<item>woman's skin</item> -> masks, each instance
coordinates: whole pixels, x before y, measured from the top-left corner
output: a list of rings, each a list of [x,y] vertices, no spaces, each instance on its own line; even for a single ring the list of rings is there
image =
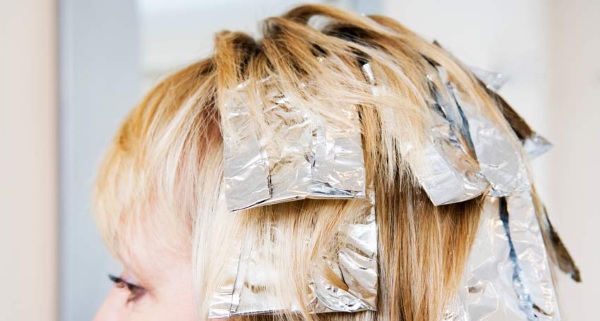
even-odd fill
[[[192,268],[190,255],[183,255],[179,253],[192,253],[187,249],[175,250],[156,240],[156,238],[142,237],[130,251],[135,255],[124,261],[124,272],[118,277],[130,284],[130,289],[125,283],[117,282],[106,298],[93,321],[124,321],[141,320],[146,321],[161,320],[192,321],[197,320],[194,299]]]

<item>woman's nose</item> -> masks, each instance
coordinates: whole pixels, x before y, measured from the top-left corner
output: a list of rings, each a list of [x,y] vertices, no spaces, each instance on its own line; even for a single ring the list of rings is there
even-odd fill
[[[126,321],[126,309],[125,302],[120,292],[117,288],[113,288],[109,293],[105,299],[105,300],[94,317],[93,321]]]

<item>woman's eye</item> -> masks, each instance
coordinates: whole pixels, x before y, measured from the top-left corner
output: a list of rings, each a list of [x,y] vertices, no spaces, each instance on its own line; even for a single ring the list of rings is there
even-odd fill
[[[108,276],[113,282],[117,288],[127,290],[128,292],[127,303],[133,302],[135,301],[145,294],[145,289],[140,286],[124,280],[122,278],[111,275]]]
[[[125,283],[125,287],[126,286],[129,293],[127,300],[128,303],[133,302],[140,298],[145,292],[145,290],[139,286],[128,283]]]

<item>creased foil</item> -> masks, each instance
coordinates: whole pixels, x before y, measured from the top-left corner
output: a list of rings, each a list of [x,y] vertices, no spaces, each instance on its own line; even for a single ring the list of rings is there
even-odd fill
[[[414,174],[434,205],[441,205],[464,201],[478,196],[491,185],[490,196],[507,196],[523,190],[528,190],[530,185],[526,166],[520,151],[521,147],[514,143],[506,131],[470,102],[466,98],[450,80],[444,68],[432,62],[432,70],[427,75],[427,79],[433,99],[430,110],[432,123],[432,127],[423,147],[417,150],[409,140],[403,139],[401,149],[403,157],[408,161]],[[377,85],[370,64],[364,64],[363,69],[366,79],[378,87],[375,94],[387,89]]]
[[[520,146],[515,145],[503,128],[501,128],[497,122],[484,115],[482,110],[478,110],[472,103],[466,100],[466,98],[453,83],[446,81],[457,103],[461,108],[468,123],[470,136],[472,142],[474,147],[476,156],[480,166],[481,173],[491,185],[492,189],[489,195],[496,196],[507,196],[515,192],[529,189],[530,184],[527,169],[521,155]]]
[[[248,85],[243,83],[224,97],[224,109],[229,128],[236,128],[235,133],[230,130],[224,130],[224,179],[228,210],[233,211],[255,206],[273,204],[302,198],[365,198],[365,172],[360,127],[356,106],[338,106],[338,116],[345,116],[345,121],[338,124],[327,122],[321,117],[310,112],[309,108],[299,108],[298,101],[292,101],[283,93],[279,92],[273,79],[268,78],[261,81],[260,85],[267,89],[267,99],[260,103],[267,128],[259,131],[249,114],[248,102],[244,100]]]
[[[549,262],[537,218],[535,206],[530,192],[524,192],[506,198],[510,233],[518,263],[522,271],[522,279],[523,285],[530,297],[532,310],[537,320],[560,320],[560,317],[550,269]]]
[[[472,66],[467,69],[479,80],[481,86],[485,88],[487,92],[497,103],[503,114],[521,141],[525,149],[527,155],[531,158],[535,158],[545,153],[554,146],[546,139],[534,131],[527,123],[501,96],[496,93],[503,86],[508,82],[508,76],[502,73],[485,70]],[[443,49],[452,56],[438,41],[434,41],[433,44]]]
[[[471,66],[469,69],[477,78],[485,84],[485,87],[490,89],[494,91],[498,91],[508,82],[509,78],[506,74],[498,72],[494,72]]]
[[[545,153],[552,148],[552,144],[545,138],[534,131],[529,125],[506,101],[506,100],[496,93],[494,87],[489,85],[485,85],[487,93],[496,101],[503,115],[519,139],[522,143],[526,153],[531,158],[535,158]],[[484,84],[486,82],[480,78],[480,84]]]
[[[407,139],[402,140],[401,151],[403,156],[409,163],[413,172],[433,203],[439,205],[459,202],[473,198],[481,194],[487,187],[487,182],[479,172],[479,166],[473,157],[467,130],[464,125],[460,110],[445,87],[438,87],[434,78],[438,77],[437,72],[433,71],[428,76],[428,81],[433,99],[431,106],[432,128],[423,147],[418,149]],[[373,94],[378,94],[387,89],[377,84],[376,79],[369,63],[362,66],[365,77],[374,87]]]
[[[333,246],[338,248],[336,257],[322,256],[329,267],[347,286],[347,291],[332,284],[317,269],[312,273],[313,281],[310,287],[312,291],[309,300],[309,308],[313,313],[336,312],[352,312],[368,310],[376,310],[378,281],[377,258],[377,229],[372,197],[370,204],[365,203],[364,211],[368,214],[361,223],[344,224],[340,227],[336,242]]]
[[[477,235],[471,250],[457,295],[457,300],[447,308],[445,320],[459,321],[478,320],[527,320],[527,314],[521,309],[519,296],[515,288],[515,266],[510,257],[511,253],[511,248],[504,224],[500,216],[500,198],[488,196],[485,199]]]
[[[486,197],[478,232],[469,256],[455,302],[448,307],[445,320],[461,321],[476,320],[560,320],[556,296],[552,282],[546,252],[536,219],[533,204],[529,192],[506,198]]]
[[[370,192],[370,200],[359,201],[364,205],[356,220],[340,223],[335,239],[331,243],[319,248],[319,252],[310,274],[310,282],[307,286],[309,290],[307,297],[303,298],[303,302],[283,302],[277,295],[276,287],[280,272],[273,265],[271,254],[261,250],[261,245],[248,236],[226,269],[228,283],[223,285],[211,298],[209,318],[223,318],[251,314],[277,313],[283,311],[300,312],[300,306],[306,306],[311,313],[342,312],[352,312],[376,309],[378,281],[377,262],[377,230],[374,206],[374,194]],[[343,289],[331,283],[331,273],[345,284]],[[276,234],[278,229],[276,223],[269,228]],[[288,238],[294,235],[275,235],[275,241],[279,237]]]
[[[239,93],[245,90],[247,83],[237,85],[237,88],[227,95],[224,105],[226,112],[222,117],[227,118],[231,127],[238,129],[236,136],[223,134],[224,146],[224,167],[223,182],[226,190],[228,210],[237,209],[246,207],[253,203],[264,201],[270,198],[270,188],[268,180],[269,170],[266,156],[261,151],[258,135],[253,124],[243,97]],[[239,198],[233,197],[240,194]]]

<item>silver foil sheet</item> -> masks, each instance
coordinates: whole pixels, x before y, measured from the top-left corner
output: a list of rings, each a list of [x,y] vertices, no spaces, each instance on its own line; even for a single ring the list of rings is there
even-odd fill
[[[458,294],[458,300],[450,310],[455,312],[449,320],[527,320],[527,316],[521,308],[519,293],[515,287],[519,281],[515,276],[515,266],[510,257],[511,253],[511,248],[504,224],[500,216],[500,198],[488,196],[485,200],[477,235],[467,262]]]
[[[496,196],[507,196],[520,191],[529,190],[530,185],[528,173],[525,162],[521,153],[521,146],[516,145],[506,131],[495,121],[491,119],[471,103],[461,93],[456,86],[447,79],[444,79],[446,83],[463,113],[468,125],[470,137],[473,144],[477,160],[480,166],[481,173],[490,184],[492,188],[489,195]]]
[[[508,225],[512,242],[515,252],[517,261],[522,272],[522,280],[523,286],[531,301],[530,303],[536,320],[560,320],[560,316],[550,268],[549,261],[537,217],[536,210],[531,194],[527,191],[506,198],[506,203],[508,215]]]
[[[260,148],[259,138],[251,119],[248,108],[241,93],[248,84],[239,84],[237,88],[228,93],[224,104],[225,114],[221,116],[226,118],[231,129],[224,131],[224,165],[223,182],[226,193],[228,209],[232,210],[246,207],[252,204],[264,201],[270,198],[269,173],[267,158]],[[237,129],[235,135],[229,135],[234,128]]]
[[[509,76],[503,73],[490,71],[479,68],[470,65],[469,69],[478,79],[484,83],[487,88],[496,91],[500,90],[509,80]]]
[[[536,133],[523,139],[523,143],[526,154],[531,158],[536,158],[544,154],[552,148],[553,144],[545,138]]]
[[[433,122],[428,143],[422,151],[414,151],[409,148],[403,150],[422,186],[427,193],[434,205],[441,205],[459,202],[479,196],[487,188],[488,184],[481,172],[480,167],[475,158],[473,142],[470,137],[468,125],[465,121],[462,110],[444,83],[445,73],[444,69],[438,69],[437,72],[428,74],[428,81],[432,95],[431,113]],[[417,152],[425,154],[416,157],[409,154]],[[436,83],[441,83],[441,87],[436,86]]]
[[[289,97],[277,90],[275,81],[270,77],[259,82],[260,86],[266,90],[268,97],[260,103],[261,116],[268,129],[258,131],[246,99],[249,86],[242,84],[227,93],[223,105],[225,122],[223,127],[230,130],[224,130],[224,179],[226,196],[229,210],[234,211],[256,206],[272,204],[303,198],[365,198],[365,174],[360,125],[356,106],[338,106],[336,114],[345,117],[344,122],[330,122],[320,116],[310,112],[310,108],[299,108],[300,101],[290,101]]]
[[[320,248],[310,273],[307,297],[300,299],[304,302],[283,302],[277,295],[275,280],[281,277],[278,270],[273,266],[272,257],[262,249],[260,242],[248,236],[240,247],[239,252],[232,256],[231,262],[225,267],[228,275],[227,282],[212,296],[209,312],[209,318],[227,318],[240,315],[274,313],[285,311],[300,312],[300,306],[306,306],[311,313],[344,312],[352,312],[376,309],[378,284],[377,255],[377,228],[375,217],[373,193],[370,193],[370,200],[359,201],[364,205],[356,219],[351,222],[341,222],[334,240]],[[344,289],[329,282],[332,276],[327,273],[333,273],[340,280],[344,281]],[[295,235],[278,235],[273,238],[293,238]],[[278,229],[275,222],[273,226],[266,227],[277,233]]]
[[[456,301],[448,307],[445,320],[459,321],[482,320],[527,320],[527,316],[521,308],[518,293],[515,289],[515,266],[510,257],[511,248],[504,224],[500,216],[499,198],[486,196],[477,235],[471,250],[457,295]]]
[[[479,166],[473,157],[467,130],[463,124],[460,110],[446,89],[435,85],[441,83],[437,71],[433,71],[427,75],[432,97],[431,106],[432,127],[423,147],[417,149],[409,139],[403,139],[401,143],[401,154],[409,163],[413,172],[433,203],[439,205],[461,202],[479,196],[489,185],[479,171]],[[373,93],[378,94],[387,89],[377,83],[370,64],[366,63],[362,68],[365,78],[374,86]]]
[[[557,302],[549,268],[549,263],[536,219],[533,204],[529,192],[506,198],[486,197],[478,232],[469,256],[455,302],[448,307],[445,320],[461,321],[476,320],[560,320]]]
[[[503,114],[523,144],[527,155],[531,158],[535,158],[545,153],[552,148],[552,144],[542,136],[536,133],[525,121],[497,92],[508,82],[509,78],[506,74],[502,73],[484,70],[470,65],[469,70],[486,90],[489,95],[496,101]],[[433,41],[433,44],[445,50],[449,55],[454,56],[449,52],[437,41]]]
[[[409,163],[414,174],[434,205],[440,205],[460,202],[479,196],[491,185],[490,196],[507,196],[520,191],[528,190],[530,186],[527,169],[521,153],[521,149],[503,128],[468,101],[451,81],[443,68],[432,63],[432,67],[427,77],[432,99],[430,110],[432,126],[424,146],[416,149],[411,141],[403,139],[401,149],[402,155]],[[363,69],[366,79],[376,87],[375,94],[388,90],[376,83],[376,78],[369,64],[364,64]]]
[[[498,105],[503,115],[517,136],[521,141],[527,155],[531,158],[535,158],[545,153],[551,149],[552,145],[549,141],[534,131],[527,123],[501,96],[495,92],[500,89],[501,84],[493,82],[494,77],[498,77],[499,73],[487,72],[487,73],[480,70],[473,74],[475,74],[482,85],[485,84],[487,92],[495,101]]]

